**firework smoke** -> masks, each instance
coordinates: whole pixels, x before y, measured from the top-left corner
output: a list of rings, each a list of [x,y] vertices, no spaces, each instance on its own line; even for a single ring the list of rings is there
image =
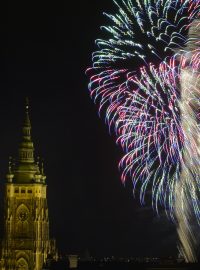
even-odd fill
[[[183,131],[184,137],[183,159],[181,163],[182,167],[179,181],[177,181],[176,186],[175,210],[177,221],[177,231],[179,236],[181,252],[187,262],[196,262],[197,258],[196,254],[199,242],[198,235],[199,226],[200,218],[199,220],[200,202],[199,190],[200,184],[200,132],[199,123],[200,95],[200,87],[199,52],[198,43],[200,36],[200,28],[199,26],[200,20],[196,20],[190,25],[189,36],[189,41],[188,41],[185,54],[182,59],[183,65],[181,68],[180,76],[181,98],[179,104],[181,115],[181,127]]]

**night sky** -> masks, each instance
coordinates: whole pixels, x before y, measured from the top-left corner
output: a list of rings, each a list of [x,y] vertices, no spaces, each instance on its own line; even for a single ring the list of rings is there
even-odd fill
[[[108,129],[105,125],[103,117],[100,119],[97,113],[97,109],[90,98],[87,88],[88,79],[85,74],[85,69],[91,65],[91,53],[96,49],[94,39],[103,37],[99,26],[108,23],[107,17],[103,16],[103,11],[113,12],[114,8],[111,0],[86,0],[82,1],[69,1],[56,1],[51,5],[28,1],[23,5],[18,1],[2,10],[1,22],[0,83],[0,121],[1,125],[0,140],[0,174],[1,186],[4,181],[9,155],[16,156],[19,142],[24,113],[24,106],[25,96],[29,97],[31,109],[32,135],[37,155],[45,159],[45,170],[47,177],[51,236],[57,238],[57,245],[60,252],[84,254],[88,248],[91,255],[96,256],[112,255],[119,256],[165,256],[177,254],[175,229],[162,213],[159,219],[151,209],[150,203],[143,207],[133,197],[130,183],[125,187],[121,184],[118,163],[122,155],[121,149],[116,145],[114,136],[109,135]]]

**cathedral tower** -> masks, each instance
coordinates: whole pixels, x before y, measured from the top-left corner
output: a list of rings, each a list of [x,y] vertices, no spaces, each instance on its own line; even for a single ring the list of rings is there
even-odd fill
[[[34,147],[31,136],[31,125],[29,115],[29,105],[27,99],[25,109],[25,117],[22,129],[22,139],[19,148],[18,158],[15,165],[10,159],[8,172],[6,176],[4,209],[4,238],[2,244],[2,259],[3,269],[8,270],[41,270],[43,265],[46,261],[48,255],[56,256],[55,246],[55,242],[49,239],[49,228],[48,209],[46,193],[47,189],[46,180],[46,176],[44,175],[43,164],[39,164],[39,162],[35,162],[34,155]]]

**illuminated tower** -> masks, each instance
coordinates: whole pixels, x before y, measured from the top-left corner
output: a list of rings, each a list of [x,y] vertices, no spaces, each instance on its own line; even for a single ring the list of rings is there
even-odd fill
[[[55,247],[55,241],[49,239],[49,228],[48,209],[46,193],[47,188],[46,181],[46,176],[44,175],[43,164],[40,165],[39,162],[35,162],[34,155],[34,148],[31,136],[31,125],[29,115],[29,105],[27,100],[25,111],[25,118],[22,130],[22,140],[19,147],[19,154],[16,164],[12,164],[10,160],[8,173],[6,176],[5,192],[4,211],[4,236],[2,244],[2,255],[3,269],[8,270],[41,270],[46,260],[48,254],[56,256]]]

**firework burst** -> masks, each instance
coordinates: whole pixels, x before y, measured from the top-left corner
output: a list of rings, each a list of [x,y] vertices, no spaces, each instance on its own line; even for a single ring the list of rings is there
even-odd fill
[[[111,25],[102,27],[110,35],[109,39],[100,39],[96,42],[99,50],[93,53],[93,67],[87,71],[90,77],[89,89],[91,96],[99,106],[99,112],[104,113],[110,130],[114,130],[117,137],[117,143],[121,145],[125,153],[120,163],[122,171],[122,182],[125,183],[127,179],[132,179],[134,192],[140,186],[140,201],[144,204],[146,189],[152,189],[152,206],[158,213],[159,205],[164,206],[167,214],[176,222],[182,219],[184,226],[188,227],[188,211],[184,205],[187,200],[188,209],[193,212],[199,221],[200,206],[198,202],[199,182],[199,145],[194,136],[200,136],[198,120],[197,100],[199,96],[199,56],[196,39],[191,34],[188,40],[188,30],[194,19],[198,16],[200,9],[200,1],[187,0],[183,1],[171,0],[123,0],[114,2],[117,8],[116,15],[104,14],[110,19]],[[187,129],[192,129],[192,138]],[[187,261],[193,260],[189,254]],[[195,90],[190,86],[195,84]],[[177,190],[181,191],[179,196]]]

